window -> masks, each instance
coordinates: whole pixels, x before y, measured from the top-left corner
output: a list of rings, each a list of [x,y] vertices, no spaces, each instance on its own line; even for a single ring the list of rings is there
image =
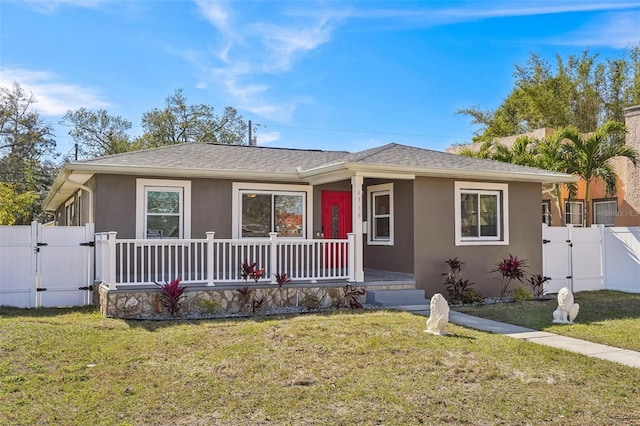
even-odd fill
[[[242,183],[233,183],[234,201],[232,207],[232,218],[234,230],[233,238],[252,238],[269,237],[269,232],[277,232],[278,237],[293,238],[306,238],[306,228],[309,228],[307,211],[310,211],[311,187],[292,185],[277,185]]]
[[[75,211],[76,211],[75,206],[76,208],[75,201],[75,196],[74,196],[68,200],[65,204],[65,225],[68,226],[72,226],[76,224],[75,221],[76,214]]]
[[[602,224],[608,226],[614,226],[614,221],[617,215],[617,201],[613,200],[604,200],[600,201],[593,201],[593,224]]]
[[[247,191],[241,191],[242,214],[241,219],[241,237],[268,237],[270,232],[277,232],[279,237],[302,237],[304,225],[304,193],[267,192]]]
[[[393,245],[394,217],[393,188],[393,183],[388,184],[376,185],[367,187],[367,197],[369,208],[368,228],[367,232],[369,245]]]
[[[579,201],[565,201],[565,223],[570,224],[576,226],[583,226],[583,202]]]
[[[508,184],[502,184],[472,182],[455,182],[455,239],[456,245],[508,245],[508,217],[507,213],[508,199]]]
[[[136,204],[136,237],[141,239],[152,238],[171,238],[176,239],[191,238],[190,231],[191,182],[187,181],[155,180],[151,179],[137,179]]]
[[[550,226],[551,224],[550,200],[543,200],[542,203],[542,223],[543,223]]]

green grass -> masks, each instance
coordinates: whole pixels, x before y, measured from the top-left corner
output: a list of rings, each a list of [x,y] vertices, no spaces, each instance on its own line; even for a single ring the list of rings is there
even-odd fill
[[[426,318],[403,312],[374,311],[354,312],[348,311],[273,318],[157,322],[105,319],[90,309],[24,311],[0,308],[0,425],[22,424],[108,425],[325,424],[345,425],[358,424],[513,424],[612,425],[640,423],[640,370],[506,337],[449,325],[446,338],[424,333]]]
[[[640,351],[640,294],[633,294],[602,290],[604,291],[581,292],[574,294],[575,302],[580,304],[580,310],[574,324],[568,325],[552,324],[552,313],[557,307],[557,300],[537,301],[523,301],[490,305],[466,306],[454,309],[458,311],[486,318],[576,338],[636,351]]]

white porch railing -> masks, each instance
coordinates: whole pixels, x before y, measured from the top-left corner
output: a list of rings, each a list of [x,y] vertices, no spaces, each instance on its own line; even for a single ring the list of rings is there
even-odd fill
[[[311,281],[333,279],[355,280],[354,260],[355,256],[355,234],[348,234],[348,239],[327,239],[295,240],[287,238],[278,238],[276,233],[271,233],[269,239],[214,239],[214,232],[206,232],[207,239],[170,240],[166,239],[116,239],[116,232],[96,233],[96,280],[113,288],[162,283],[180,276],[184,284],[195,283],[213,286],[217,283],[243,283],[242,262],[256,263],[256,267],[265,271],[259,283],[277,283],[275,274],[286,274],[293,281]],[[249,279],[246,284],[254,284],[253,280]]]

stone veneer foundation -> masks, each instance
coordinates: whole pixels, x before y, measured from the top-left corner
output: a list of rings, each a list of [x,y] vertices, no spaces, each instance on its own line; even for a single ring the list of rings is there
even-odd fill
[[[315,309],[337,307],[344,304],[344,286],[345,285],[303,286],[294,287],[286,284],[282,288],[272,285],[259,285],[247,286],[251,292],[245,295],[238,291],[244,286],[212,287],[188,287],[181,302],[182,309],[176,318],[215,318],[242,315],[261,315],[278,309],[300,307]],[[97,303],[102,314],[107,317],[129,319],[170,319],[171,317],[160,301],[158,289],[123,289],[109,290],[107,286],[101,285],[97,288]],[[397,286],[374,285],[361,287],[370,290],[377,290],[389,288],[414,288],[408,285]],[[263,303],[254,310],[254,301],[263,299]],[[364,303],[366,296],[359,296],[360,303]]]

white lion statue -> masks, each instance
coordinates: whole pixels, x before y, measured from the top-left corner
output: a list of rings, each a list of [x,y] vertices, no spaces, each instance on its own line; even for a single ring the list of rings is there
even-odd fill
[[[449,321],[449,306],[447,301],[440,293],[436,293],[431,299],[430,304],[430,315],[426,322],[427,329],[426,332],[438,335],[446,335],[445,328]]]
[[[579,304],[575,303],[573,295],[569,288],[563,286],[558,293],[558,308],[553,313],[553,323],[572,324],[579,311]]]

